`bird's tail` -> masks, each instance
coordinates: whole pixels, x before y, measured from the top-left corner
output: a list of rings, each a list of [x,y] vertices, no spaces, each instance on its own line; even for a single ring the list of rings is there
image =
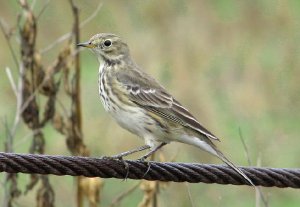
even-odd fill
[[[242,172],[242,170],[235,166],[231,161],[226,158],[222,152],[218,150],[216,146],[213,144],[211,140],[205,137],[202,139],[197,138],[199,137],[194,137],[186,136],[188,137],[184,137],[180,140],[181,142],[196,146],[214,155],[220,159],[230,167],[236,172],[240,175],[250,184],[255,187],[255,186],[249,177]]]
[[[240,175],[250,184],[255,187],[255,186],[249,177],[243,172],[241,172],[243,171],[234,165],[236,164],[233,164],[230,160],[226,158],[222,152],[217,149],[215,149],[216,153],[217,153],[216,156],[220,159],[235,171]]]

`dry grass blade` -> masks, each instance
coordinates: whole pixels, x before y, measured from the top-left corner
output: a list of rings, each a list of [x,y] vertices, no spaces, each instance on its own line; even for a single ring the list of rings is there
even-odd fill
[[[256,193],[256,200],[261,200],[263,203],[265,207],[268,207],[268,202],[264,196],[263,192],[262,192],[260,187],[255,187]],[[241,129],[239,127],[239,136],[242,142],[244,150],[246,154],[246,157],[248,161],[248,165],[252,165],[247,146],[244,140]],[[259,195],[260,199],[258,197]]]
[[[194,207],[195,205],[193,201],[190,188],[188,183],[185,183],[187,189],[189,200],[191,205],[189,206]]]
[[[45,48],[40,50],[41,54],[43,54],[47,52],[53,48],[57,45],[71,37],[72,33],[70,32],[68,33],[67,33],[63,35],[57,39],[52,43]]]
[[[42,8],[38,14],[36,16],[37,22],[39,20],[41,16],[44,12],[48,6],[50,2],[50,0],[47,0],[44,4]]]
[[[17,87],[13,78],[12,75],[10,68],[6,67],[5,70],[10,83],[13,91],[17,99],[18,93]]]
[[[138,182],[138,183],[134,185],[130,188],[127,191],[123,192],[114,199],[113,200],[109,206],[110,207],[118,206],[121,201],[127,196],[131,194],[133,192],[140,186],[141,182]]]
[[[53,48],[57,45],[66,40],[72,37],[72,32],[70,32],[63,35],[58,38],[53,42],[50,44],[45,48],[40,50],[41,54],[43,54],[47,52]],[[94,12],[88,17],[83,21],[82,22],[79,26],[81,28],[83,27],[95,18],[101,9],[103,5],[103,3],[101,0]]]
[[[81,28],[83,27],[95,18],[99,12],[103,5],[103,1],[100,1],[97,7],[93,13],[83,21],[81,22],[79,27]]]
[[[6,67],[6,72],[9,80],[11,84],[12,89],[14,92],[16,96],[16,111],[13,124],[10,129],[6,124],[5,124],[7,131],[8,136],[9,134],[10,139],[13,139],[15,136],[16,130],[18,125],[20,121],[20,117],[21,115],[20,110],[21,112],[22,97],[23,99],[21,91],[23,86],[23,84],[21,76],[19,76],[18,81],[18,85],[16,86],[15,82],[13,79],[10,68]],[[21,64],[19,71],[19,74],[23,74],[24,73],[24,69]],[[11,142],[11,146],[12,148],[12,144]],[[12,149],[11,150],[12,152]]]
[[[250,165],[252,165],[249,154],[248,148],[244,140],[241,130],[240,126],[239,129],[239,135],[241,142],[242,142],[245,153],[247,159],[248,165],[252,166]]]
[[[0,26],[2,33],[3,33],[7,43],[8,43],[9,49],[13,59],[16,65],[16,68],[19,68],[19,62],[17,58],[17,56],[10,42],[10,36],[11,36],[9,32],[6,31],[8,30],[6,30],[4,25],[4,21],[1,17],[0,22]]]

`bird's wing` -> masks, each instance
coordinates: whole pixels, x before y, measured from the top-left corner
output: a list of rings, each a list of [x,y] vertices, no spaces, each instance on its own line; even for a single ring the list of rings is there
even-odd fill
[[[125,87],[129,94],[129,99],[136,104],[145,109],[158,115],[163,118],[177,123],[183,126],[194,130],[200,133],[205,136],[214,140],[220,140],[210,132],[199,123],[194,116],[177,101],[154,79],[148,75],[141,71],[135,70],[128,70],[124,72],[120,72],[116,74],[118,81]]]

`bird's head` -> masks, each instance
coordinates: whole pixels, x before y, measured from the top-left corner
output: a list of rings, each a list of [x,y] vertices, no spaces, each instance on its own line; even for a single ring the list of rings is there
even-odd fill
[[[121,38],[116,35],[108,33],[100,33],[95,35],[89,40],[89,41],[77,44],[77,46],[80,46],[90,48],[96,55],[99,60],[110,61],[116,61],[121,60],[125,58],[128,58],[129,54],[129,50],[127,44],[121,40]]]

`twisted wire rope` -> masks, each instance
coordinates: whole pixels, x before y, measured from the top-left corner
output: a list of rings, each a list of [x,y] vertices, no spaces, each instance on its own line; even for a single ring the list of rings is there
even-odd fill
[[[246,180],[229,167],[225,165],[215,165],[209,164],[187,163],[165,162],[145,162],[130,160],[116,160],[104,158],[97,158],[73,156],[58,156],[30,154],[4,153],[0,152],[0,172],[15,173],[40,174],[51,174],[61,176],[65,175],[109,178],[128,179],[139,179],[165,181],[182,182],[199,183],[197,182],[222,184],[243,185],[249,185]],[[275,168],[257,167],[239,167],[252,181],[257,186],[285,188],[283,187],[300,188],[300,169]]]

